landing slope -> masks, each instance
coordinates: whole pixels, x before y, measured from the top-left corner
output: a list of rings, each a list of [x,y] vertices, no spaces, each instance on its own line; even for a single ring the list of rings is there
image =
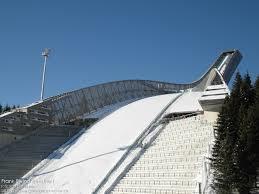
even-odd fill
[[[34,175],[32,181],[23,188],[19,193],[27,193],[42,190],[43,192],[54,193],[67,193],[84,194],[91,193],[110,170],[116,163],[138,136],[170,101],[179,94],[169,94],[167,95],[161,95],[140,100],[127,105],[115,111],[96,124],[88,130],[75,142],[70,147],[61,157],[57,158],[51,159],[49,164],[42,170]]]

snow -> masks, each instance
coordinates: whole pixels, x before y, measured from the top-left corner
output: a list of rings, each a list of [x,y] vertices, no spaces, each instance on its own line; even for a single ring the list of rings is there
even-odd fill
[[[4,117],[13,113],[11,110],[10,112],[6,112],[2,114],[0,114],[0,118],[3,117]]]
[[[167,114],[171,113],[190,112],[199,111],[203,111],[203,110],[198,100],[202,96],[203,92],[195,92],[187,91],[189,92],[185,92],[175,103],[173,103],[166,113]]]
[[[108,115],[118,109],[132,102],[138,100],[136,99],[132,99],[134,100],[129,100],[122,102],[121,102],[111,105],[106,106],[102,108],[101,109],[89,114],[90,113],[88,113],[84,115],[83,116],[84,119],[89,118],[102,118]]]
[[[40,191],[50,193],[67,193],[84,194],[91,193],[103,179],[108,172],[117,162],[127,149],[141,133],[170,101],[179,94],[167,94],[143,99],[129,104],[113,112],[97,123],[84,133],[74,142],[70,146],[61,157],[51,159],[49,164],[39,171],[34,174],[34,176],[26,186],[17,193],[34,193]]]
[[[222,89],[214,90],[206,91],[203,93],[203,97],[204,96],[219,95],[220,94],[228,94],[228,90],[225,88],[226,89]]]
[[[201,101],[210,100],[224,100],[226,96],[226,94],[222,94],[220,95],[216,95],[208,96],[204,96],[200,98]]]
[[[222,89],[226,89],[226,85],[225,84],[221,84],[219,85],[210,85],[205,89],[208,90],[213,90]]]

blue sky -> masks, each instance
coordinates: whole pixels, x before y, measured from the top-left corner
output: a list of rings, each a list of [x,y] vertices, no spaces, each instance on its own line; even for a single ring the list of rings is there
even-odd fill
[[[111,0],[107,1],[67,0],[47,0],[43,1],[37,0],[1,0],[0,5],[0,81],[1,85],[0,94],[0,103],[19,104],[23,105],[38,100],[40,96],[41,75],[43,59],[41,55],[42,49],[46,47],[54,49],[47,64],[46,97],[79,88],[115,80],[130,79],[140,79],[159,80],[178,83],[190,82],[198,78],[218,56],[222,51],[235,48],[240,50],[244,57],[238,68],[241,73],[249,71],[253,78],[259,73],[259,1],[225,0],[210,1],[200,0],[195,1],[189,0]]]

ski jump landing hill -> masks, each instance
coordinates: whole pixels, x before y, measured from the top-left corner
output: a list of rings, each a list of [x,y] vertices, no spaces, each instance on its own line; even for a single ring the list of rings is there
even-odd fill
[[[1,144],[0,172],[1,184],[5,186],[0,191],[4,193],[85,193],[172,193],[185,194],[210,192],[210,170],[207,158],[213,145],[213,125],[225,97],[229,92],[227,85],[242,57],[238,49],[222,53],[216,61],[200,79],[190,84],[175,84],[156,81],[140,80],[129,80],[106,83],[58,95],[9,112],[0,116]],[[84,127],[79,125],[94,118],[95,123],[88,127]]]

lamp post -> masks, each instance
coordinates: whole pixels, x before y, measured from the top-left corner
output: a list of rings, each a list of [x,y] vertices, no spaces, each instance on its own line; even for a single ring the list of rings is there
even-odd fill
[[[46,67],[47,59],[49,56],[50,50],[51,49],[47,48],[42,52],[42,56],[44,57],[43,72],[42,78],[41,93],[40,100],[43,101],[44,92],[45,78]]]

